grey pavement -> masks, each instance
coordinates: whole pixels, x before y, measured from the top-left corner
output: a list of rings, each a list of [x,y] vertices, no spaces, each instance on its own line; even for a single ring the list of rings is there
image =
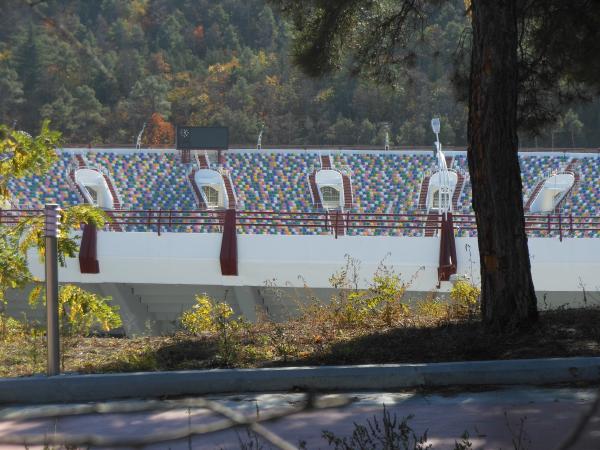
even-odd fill
[[[374,415],[381,416],[383,405],[392,413],[400,417],[413,416],[409,423],[419,435],[426,431],[433,449],[453,449],[455,441],[466,431],[470,434],[474,449],[514,449],[545,450],[557,448],[593,403],[597,391],[593,388],[545,388],[525,386],[515,386],[462,392],[446,390],[436,392],[368,392],[346,393],[353,401],[350,405],[339,408],[301,412],[265,426],[294,444],[304,440],[308,449],[330,448],[322,437],[323,430],[333,431],[340,436],[351,434],[355,422],[364,423]],[[0,440],[25,434],[80,433],[92,433],[115,437],[147,436],[152,433],[166,433],[174,428],[215,422],[218,416],[205,409],[194,408],[124,414],[96,414],[62,417],[58,419],[12,420],[0,421]],[[291,408],[302,398],[302,394],[276,393],[264,393],[208,397],[220,403],[244,414],[266,414],[275,408]],[[248,442],[249,438],[243,428],[205,436],[195,436],[190,439],[157,443],[142,448],[155,449],[241,449],[241,442]],[[600,448],[600,417],[593,417],[574,449],[591,450]],[[11,407],[0,412],[31,411],[30,407]],[[25,446],[4,446],[0,444],[0,449],[17,449]]]

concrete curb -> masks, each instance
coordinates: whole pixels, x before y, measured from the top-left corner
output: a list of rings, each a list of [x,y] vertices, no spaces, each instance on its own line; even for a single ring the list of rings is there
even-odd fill
[[[147,398],[165,396],[218,394],[225,393],[269,392],[313,389],[321,391],[366,390],[391,390],[403,388],[472,385],[536,385],[580,381],[600,381],[600,357],[569,358],[487,361],[419,364],[304,367],[258,369],[220,369],[200,371],[152,372],[87,375],[64,375],[53,377],[0,378],[0,404],[32,404],[91,401],[130,398]]]

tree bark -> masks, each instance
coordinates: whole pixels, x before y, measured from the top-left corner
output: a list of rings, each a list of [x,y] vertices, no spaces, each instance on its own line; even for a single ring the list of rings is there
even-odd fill
[[[468,158],[473,194],[473,206],[477,220],[482,289],[481,297],[482,317],[485,324],[494,329],[500,330],[531,325],[538,317],[536,297],[531,275],[529,254],[524,224],[524,213],[518,153],[517,118],[518,73],[517,62],[518,37],[516,0],[472,0],[472,16],[473,36],[470,81],[468,135]]]

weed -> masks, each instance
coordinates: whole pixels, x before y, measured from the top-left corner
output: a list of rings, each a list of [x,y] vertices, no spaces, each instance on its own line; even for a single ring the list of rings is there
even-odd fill
[[[218,341],[218,350],[217,359],[220,364],[227,366],[234,364],[238,358],[241,347],[241,342],[240,335],[247,327],[246,322],[240,317],[234,317],[233,309],[226,302],[216,302],[205,294],[196,296],[196,303],[191,310],[185,311],[182,316],[181,323],[184,329],[196,335],[206,332],[216,334]]]
[[[480,303],[480,297],[481,291],[477,286],[466,280],[458,280],[453,286],[450,292],[450,297],[452,301],[450,305],[452,312],[457,316],[473,318],[479,313]]]
[[[378,448],[393,450],[422,450],[431,449],[432,445],[427,443],[427,430],[419,437],[408,424],[408,421],[412,419],[411,414],[399,421],[395,413],[392,417],[384,404],[383,413],[381,420],[376,416],[371,419],[367,420],[366,425],[354,424],[354,429],[350,437],[338,437],[334,433],[327,431],[323,431],[322,437],[336,450],[363,450],[380,449]]]

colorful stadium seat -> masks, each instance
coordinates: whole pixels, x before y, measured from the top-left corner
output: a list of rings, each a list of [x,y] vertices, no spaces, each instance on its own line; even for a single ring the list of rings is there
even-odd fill
[[[308,176],[314,170],[320,168],[319,154],[315,151],[298,150],[294,151],[232,151],[224,153],[223,164],[230,171],[237,198],[239,210],[307,212],[314,211]],[[369,218],[376,219],[375,214],[390,213],[411,213],[417,211],[421,184],[424,177],[434,172],[436,162],[430,152],[373,152],[331,151],[334,168],[346,170],[351,179],[354,199],[351,213],[360,213]],[[188,179],[189,167],[181,163],[179,156],[172,152],[130,152],[90,151],[85,153],[88,164],[109,173],[122,201],[122,208],[126,210],[197,210],[196,200]],[[69,172],[75,165],[73,153],[61,152],[57,161],[46,176],[12,180],[9,185],[14,201],[21,208],[41,208],[44,203],[55,202],[63,206],[78,204],[81,200],[69,179]],[[580,216],[600,216],[600,158],[596,156],[579,156],[576,170],[580,177],[579,182],[561,206],[561,214]],[[573,157],[558,155],[520,154],[519,159],[522,175],[524,199],[528,198],[538,182],[553,172],[564,170]],[[260,226],[256,219],[251,225],[237,228],[243,233],[308,234],[323,234],[331,232],[322,227],[292,226],[284,227]],[[348,235],[372,235],[391,234],[408,236],[423,235],[420,229],[400,228],[392,231],[373,228],[349,228]],[[470,180],[468,176],[454,208],[456,213],[472,214]],[[469,172],[465,153],[456,153],[452,161],[452,168],[463,173]],[[173,227],[168,231],[219,231],[216,227]],[[458,236],[474,235],[476,231],[457,228]],[[599,232],[583,231],[575,234],[582,237],[597,236]],[[543,236],[547,234],[541,227],[530,233],[535,236]],[[127,230],[145,229],[141,220],[140,226],[130,225]]]

